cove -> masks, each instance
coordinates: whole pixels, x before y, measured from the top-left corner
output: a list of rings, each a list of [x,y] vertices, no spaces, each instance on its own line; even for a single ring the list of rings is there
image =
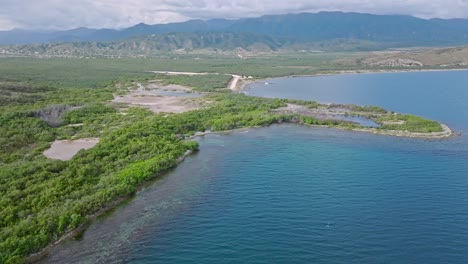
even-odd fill
[[[441,71],[382,73],[348,74],[306,77],[291,77],[271,79],[251,84],[243,92],[248,95],[273,98],[286,98],[291,99],[314,100],[321,103],[333,103],[367,105],[375,105],[397,112],[418,115],[440,121],[464,130],[468,128],[468,109],[465,105],[468,100],[468,71],[462,70],[458,71]]]
[[[412,113],[435,119],[456,128],[463,135],[445,140],[430,140],[386,137],[353,132],[289,125],[278,125],[267,128],[245,130],[227,135],[208,135],[199,139],[201,152],[189,157],[174,170],[138,193],[134,199],[90,226],[81,239],[64,243],[53,249],[43,263],[298,263],[466,263],[468,259],[468,211],[468,141],[465,135],[468,125],[466,119],[467,103],[457,101],[467,95],[463,85],[465,74],[456,72],[443,72],[438,78],[446,78],[444,89],[435,86],[428,76],[420,77],[417,72],[415,78],[429,79],[426,85],[408,86],[400,91],[422,95],[406,101],[397,89],[389,94],[376,92],[369,104],[380,105],[392,110]],[[346,99],[346,103],[366,104],[348,78],[348,86],[335,86],[341,89],[348,88],[356,100]],[[386,85],[389,74],[382,74],[383,79],[370,81],[367,90]],[[356,77],[365,78],[379,75],[337,75],[330,78]],[[401,77],[414,82],[414,78],[405,73],[398,73]],[[283,88],[294,90],[299,86],[289,84]],[[279,80],[273,80],[270,88],[278,85]],[[315,95],[300,91],[302,97]],[[310,86],[315,80],[310,78],[305,81]],[[416,105],[415,100],[426,103]],[[377,103],[384,100],[388,105]],[[390,94],[401,96],[395,99]],[[428,95],[431,90],[435,98]]]

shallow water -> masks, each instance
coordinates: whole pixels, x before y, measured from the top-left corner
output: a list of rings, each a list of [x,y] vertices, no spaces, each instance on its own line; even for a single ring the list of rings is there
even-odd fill
[[[362,133],[288,125],[280,125],[267,128],[246,130],[226,135],[210,135],[200,138],[201,152],[191,156],[173,171],[138,193],[133,200],[93,224],[79,241],[69,241],[55,248],[44,262],[57,263],[408,263],[468,263],[468,139],[465,135],[468,131],[467,72],[417,73],[347,75],[300,79],[275,79],[268,89],[286,83],[281,89],[269,90],[275,96],[284,97],[284,91],[294,94],[292,90],[323,102],[351,103],[380,105],[392,110],[418,114],[443,122],[461,132],[461,136],[443,140],[427,140],[379,136]]]

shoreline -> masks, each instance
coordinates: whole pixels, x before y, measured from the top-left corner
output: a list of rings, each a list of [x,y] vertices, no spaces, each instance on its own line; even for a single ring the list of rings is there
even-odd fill
[[[445,139],[456,136],[458,134],[446,125],[439,123],[444,131],[438,132],[424,133],[418,132],[414,132],[399,130],[384,130],[373,128],[356,128],[350,129],[350,131],[367,133],[376,135],[387,136],[400,137],[411,138],[426,139],[430,140],[441,139]]]
[[[233,93],[243,93],[248,86],[254,83],[266,80],[280,78],[288,78],[311,77],[327,76],[351,74],[373,74],[380,73],[421,72],[433,72],[456,71],[468,71],[468,68],[439,69],[434,68],[430,69],[402,69],[362,70],[344,70],[332,71],[328,73],[319,73],[304,75],[294,75],[261,79],[243,78],[242,75],[234,74],[224,74],[232,77],[228,83],[226,88],[230,90]],[[388,130],[373,128],[343,128],[339,126],[319,125],[308,125],[308,126],[329,128],[333,128],[357,132],[361,132],[379,135],[414,138],[431,139],[443,139],[458,135],[457,133],[446,125],[441,123],[437,122],[441,127],[443,131],[427,133],[417,132],[412,132],[404,130]],[[201,73],[189,72],[159,71],[151,71],[149,72],[173,75],[196,75],[219,74],[221,73],[209,73],[205,72]],[[214,132],[210,131],[204,132],[197,132],[192,136],[186,138],[189,139],[209,134],[222,133],[229,133],[240,129],[233,129],[235,130],[218,131]],[[285,121],[285,123],[298,123],[290,120],[289,121]]]
[[[48,245],[39,251],[40,252],[33,253],[25,257],[24,262],[27,263],[35,263],[47,257],[48,254],[51,249],[67,240],[71,239],[77,236],[81,233],[84,233],[89,226],[100,217],[111,211],[127,201],[129,201],[134,195],[148,184],[148,182],[153,181],[176,167],[182,162],[189,156],[195,152],[188,149],[186,152],[175,160],[175,165],[168,169],[155,174],[153,177],[143,182],[136,187],[134,193],[124,196],[120,197],[116,197],[113,201],[103,207],[96,212],[88,216],[87,217],[87,221],[74,229],[67,232],[63,235],[57,240],[48,244]]]
[[[238,88],[232,91],[235,92],[245,94],[244,92],[251,84],[268,80],[282,78],[318,77],[323,76],[328,76],[352,74],[373,74],[386,73],[390,74],[395,73],[429,72],[439,72],[462,71],[468,71],[468,68],[441,69],[437,69],[402,69],[390,70],[386,69],[378,70],[343,70],[326,73],[320,73],[301,75],[293,75],[260,79],[252,79],[250,80],[240,79],[240,84]],[[439,122],[436,122],[441,126],[443,131],[427,133],[398,130],[385,130],[373,128],[351,128],[353,129],[342,128],[335,126],[307,125],[309,126],[320,127],[334,128],[342,130],[347,130],[351,131],[369,133],[378,135],[413,138],[430,139],[444,139],[459,135],[455,131],[446,125]]]
[[[377,70],[379,69],[371,70],[364,70],[366,69],[360,70],[340,70],[335,72],[327,73],[320,73],[307,75],[291,75],[290,77],[304,77],[325,76],[339,75],[352,74],[372,74],[377,73],[375,74],[382,73],[394,73],[427,72],[435,72],[458,71],[468,71],[468,68],[453,68],[445,69],[435,68],[421,69],[413,68],[410,68],[406,69],[385,69]],[[285,76],[283,77],[278,77],[281,78],[287,77],[289,76]]]
[[[244,131],[250,129],[268,128],[273,125],[277,125],[288,124],[311,127],[315,128],[338,129],[336,130],[355,132],[364,133],[382,136],[403,137],[409,138],[434,140],[439,139],[446,139],[452,137],[457,136],[456,132],[445,124],[440,124],[444,131],[438,132],[424,133],[418,132],[414,132],[399,130],[385,130],[373,128],[347,128],[338,126],[326,125],[318,125],[306,124],[295,121],[288,120],[286,121],[278,122],[265,126],[256,126],[240,128],[232,129],[231,130],[215,131],[198,132],[193,135],[184,139],[189,140],[208,135],[217,134],[227,134]]]
[[[273,77],[276,78],[285,78],[289,77],[293,78],[304,77],[327,76],[339,75],[354,74],[363,74],[386,73],[394,73],[417,72],[437,72],[464,71],[468,71],[468,68],[459,68],[447,69],[433,68],[423,69],[409,68],[407,69],[385,69],[377,70],[379,69],[371,70],[344,70],[332,71],[329,73],[322,73],[298,75],[292,75],[280,77]]]
[[[401,73],[424,72],[439,72],[462,71],[468,71],[468,68],[462,68],[442,69],[435,68],[431,69],[399,69],[391,70],[393,69],[371,70],[341,70],[324,73],[303,74],[303,75],[298,74],[281,76],[253,79],[247,82],[241,78],[242,84],[235,91],[239,93],[243,92],[247,87],[249,85],[253,83],[260,82],[267,80],[277,79],[282,78],[291,78],[314,77],[328,76],[343,75],[366,74],[384,74]]]
[[[423,133],[419,132],[414,132],[398,130],[384,130],[373,128],[345,128],[338,126],[316,125],[303,124],[297,123],[300,125],[304,125],[304,126],[321,128],[336,129],[346,131],[365,133],[370,134],[382,136],[387,136],[408,138],[421,139],[433,140],[440,139],[445,139],[458,135],[454,131],[444,124],[440,124],[444,131],[440,132]],[[293,122],[285,122],[288,123],[295,123]]]
[[[280,122],[276,122],[272,124],[264,126],[254,126],[221,131],[213,131],[197,132],[193,135],[184,139],[188,140],[211,134],[226,134],[243,131],[250,129],[267,128],[272,125],[290,124],[321,128],[336,129],[346,131],[358,132],[384,136],[403,137],[425,139],[446,139],[457,135],[457,133],[445,124],[439,123],[443,130],[442,132],[423,133],[398,130],[385,130],[373,128],[346,128],[338,126],[328,125],[316,125],[304,124],[297,121],[289,120]],[[111,202],[100,209],[96,212],[88,216],[86,222],[76,228],[65,233],[55,241],[50,243],[38,252],[31,254],[25,258],[25,263],[34,263],[47,257],[49,251],[56,246],[61,243],[76,236],[82,232],[85,232],[88,226],[92,224],[97,218],[116,208],[123,203],[131,198],[134,194],[130,194],[122,197],[117,197]],[[403,72],[457,71],[468,71],[468,69],[410,69],[406,70],[380,70],[382,71],[366,70],[340,71],[329,73],[321,73],[306,75],[295,75],[279,77],[274,77],[269,79],[281,78],[312,77],[348,74],[392,73]],[[260,82],[267,79],[251,79],[247,80],[242,78],[238,75],[230,75],[234,78],[229,82],[228,87],[233,93],[242,93],[251,83]],[[135,192],[142,189],[148,182],[153,180],[167,172],[167,170],[155,174],[153,177],[143,182],[135,188]],[[175,160],[175,164],[172,168],[176,167],[190,155],[194,152],[188,151]],[[184,72],[184,74],[193,75],[193,74]],[[174,72],[169,73],[174,74]]]

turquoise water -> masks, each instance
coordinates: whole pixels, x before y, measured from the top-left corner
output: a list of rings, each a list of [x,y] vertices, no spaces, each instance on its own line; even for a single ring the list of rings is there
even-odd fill
[[[328,90],[337,96],[336,102],[383,105],[389,109],[420,114],[448,124],[462,134],[457,137],[445,140],[429,140],[387,137],[353,132],[288,125],[279,125],[266,128],[245,130],[225,135],[210,135],[199,139],[201,147],[200,152],[188,158],[174,170],[139,192],[133,200],[91,225],[80,240],[66,242],[52,250],[44,262],[53,263],[468,263],[468,139],[465,135],[468,131],[467,72],[441,72],[437,73],[407,73],[328,76],[333,81],[319,80],[326,88],[321,88],[314,78],[273,80],[270,89],[283,81],[287,84],[277,90],[299,89],[306,96],[314,97],[316,90],[310,91],[298,85],[289,85],[288,80],[301,81],[305,86]],[[400,87],[391,93],[377,91],[370,97],[365,91],[390,87],[388,77]],[[416,93],[421,92],[414,99],[422,104],[415,105],[406,97]],[[427,81],[426,85],[414,85],[415,79]],[[353,97],[339,97],[348,92]],[[362,82],[369,84],[365,90]]]

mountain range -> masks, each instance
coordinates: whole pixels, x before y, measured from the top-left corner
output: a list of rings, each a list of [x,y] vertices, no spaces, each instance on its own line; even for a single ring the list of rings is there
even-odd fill
[[[0,45],[11,45],[41,43],[117,42],[130,39],[147,38],[154,35],[163,36],[171,35],[172,33],[185,34],[192,39],[208,33],[212,36],[230,34],[230,38],[251,36],[255,36],[255,41],[259,43],[274,47],[285,45],[325,42],[345,39],[373,43],[384,43],[388,46],[435,46],[468,44],[468,19],[424,19],[402,15],[378,15],[358,13],[328,12],[307,13],[280,15],[269,15],[256,18],[247,18],[235,20],[218,19],[206,20],[191,20],[179,23],[148,25],[143,23],[124,29],[101,29],[79,28],[63,31],[32,31],[22,30],[0,31]],[[218,46],[229,46],[234,43],[227,45],[217,42]],[[247,41],[252,45],[252,41]]]

